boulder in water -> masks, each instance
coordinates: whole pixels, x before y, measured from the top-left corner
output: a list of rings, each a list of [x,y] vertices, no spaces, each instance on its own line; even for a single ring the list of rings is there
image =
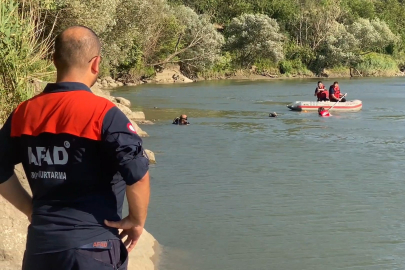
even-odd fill
[[[131,102],[129,100],[122,97],[116,97],[115,99],[117,103],[123,104],[124,106],[131,107]]]

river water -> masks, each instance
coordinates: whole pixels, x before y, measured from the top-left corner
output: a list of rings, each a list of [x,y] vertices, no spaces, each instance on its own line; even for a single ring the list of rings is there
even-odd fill
[[[393,269],[405,269],[405,185],[403,176],[405,156],[404,148],[405,120],[405,80],[401,78],[371,79],[339,80],[343,93],[348,92],[348,99],[362,99],[363,110],[356,113],[334,113],[332,118],[319,118],[316,113],[302,113],[289,111],[284,105],[296,100],[312,100],[316,80],[281,80],[253,82],[219,81],[180,85],[145,85],[134,88],[121,88],[113,94],[132,100],[134,108],[142,109],[148,119],[156,119],[156,125],[142,126],[151,136],[145,140],[145,146],[155,152],[158,164],[151,166],[152,192],[147,228],[164,247],[159,270],[259,270],[272,269],[276,270]],[[191,126],[173,126],[170,121],[181,113],[187,113]],[[268,113],[274,111],[279,114],[279,118],[269,118]]]

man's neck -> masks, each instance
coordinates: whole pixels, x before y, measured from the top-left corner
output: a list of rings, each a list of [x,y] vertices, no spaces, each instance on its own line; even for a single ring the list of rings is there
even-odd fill
[[[82,76],[78,76],[74,74],[69,74],[59,75],[58,73],[56,82],[58,83],[63,82],[75,82],[82,83],[89,87],[89,88],[91,87],[91,83]]]

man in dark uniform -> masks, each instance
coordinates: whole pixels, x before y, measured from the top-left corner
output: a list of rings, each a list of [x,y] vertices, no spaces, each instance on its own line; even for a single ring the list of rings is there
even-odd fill
[[[75,26],[65,30],[55,40],[54,64],[57,70],[57,82],[48,84],[40,95],[20,104],[10,116],[0,131],[0,194],[27,216],[31,223],[28,228],[27,240],[23,263],[23,270],[38,270],[127,269],[128,254],[135,246],[143,230],[146,218],[150,192],[148,167],[149,161],[143,150],[142,141],[129,120],[113,103],[92,93],[90,88],[96,81],[99,71],[101,45],[98,38],[92,30],[81,26]],[[32,198],[22,187],[14,173],[14,165],[22,163],[33,194]],[[130,214],[122,220],[122,207],[126,193]],[[127,236],[125,243],[119,240]],[[121,235],[117,229],[122,229]]]
[[[331,102],[336,102],[340,100],[340,102],[346,102],[346,100],[340,90],[340,89],[339,85],[337,81],[336,81],[330,86],[329,91],[329,98]]]

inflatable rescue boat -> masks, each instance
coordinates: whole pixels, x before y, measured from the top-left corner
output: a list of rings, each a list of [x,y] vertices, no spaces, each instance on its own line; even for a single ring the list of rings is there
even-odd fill
[[[286,106],[290,109],[294,111],[317,111],[319,107],[323,107],[327,109],[331,108],[334,104],[335,106],[332,109],[332,111],[350,112],[354,112],[359,111],[362,109],[362,101],[360,100],[350,100],[352,101],[340,102],[335,105],[336,104],[335,103],[337,102],[323,101],[318,101],[320,102],[314,101],[315,102],[309,101],[295,101],[295,102],[288,105]]]

